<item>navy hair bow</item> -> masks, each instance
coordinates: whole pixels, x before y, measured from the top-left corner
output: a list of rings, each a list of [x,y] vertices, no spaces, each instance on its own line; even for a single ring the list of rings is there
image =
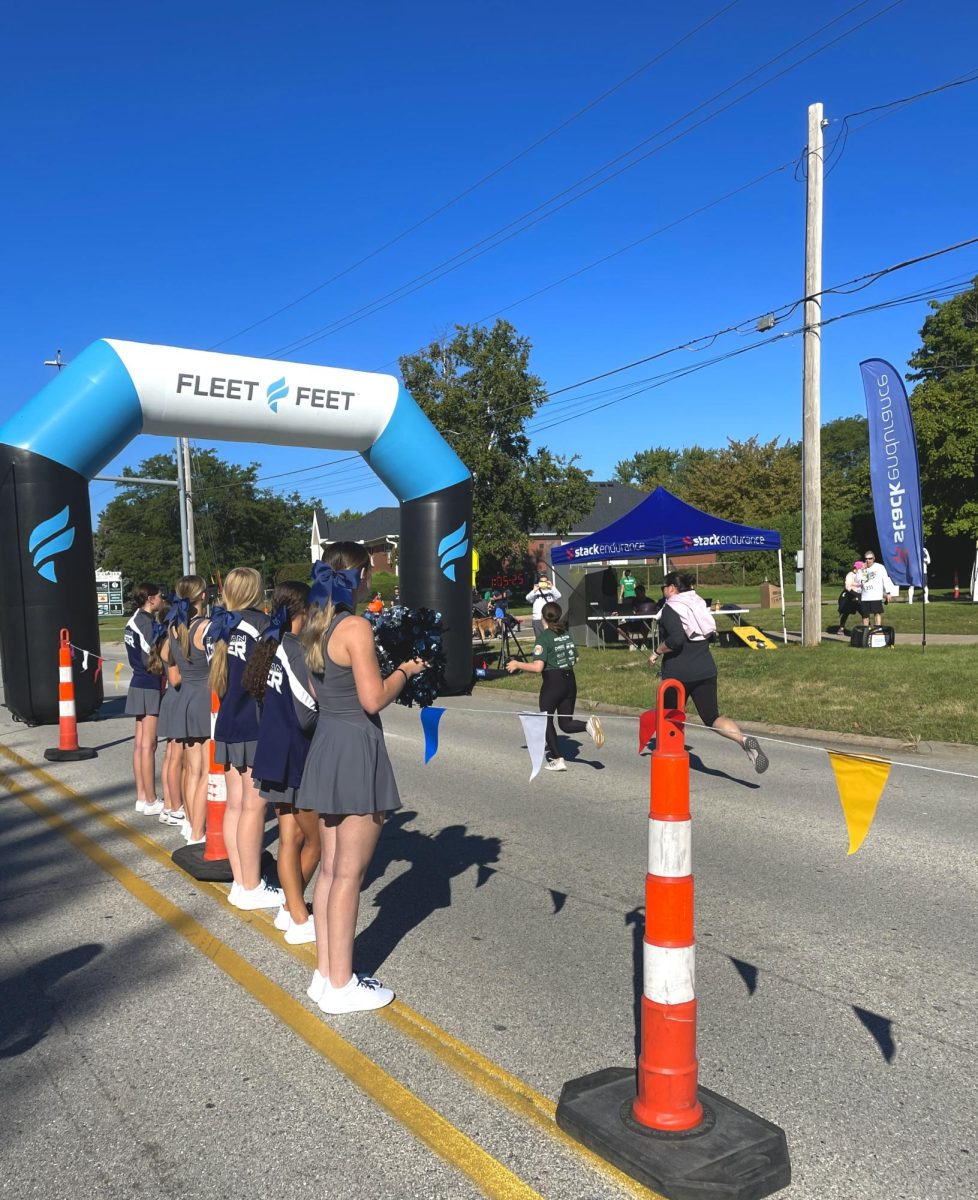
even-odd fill
[[[170,608],[167,617],[166,624],[169,626],[189,624],[190,602],[189,598],[182,598],[173,593],[169,599]]]
[[[230,612],[218,605],[214,605],[208,632],[209,637],[214,641],[222,641],[227,642],[231,633],[238,625],[242,619],[242,614],[238,612]]]
[[[270,622],[266,629],[261,633],[261,641],[275,640],[281,643],[284,632],[289,631],[291,624],[288,615],[286,605],[282,604],[270,614]]]
[[[354,601],[354,595],[359,586],[362,572],[360,568],[336,570],[322,560],[313,564],[311,574],[312,584],[307,603],[325,609],[329,602],[345,604],[352,608]]]
[[[153,643],[158,642],[167,633],[167,626],[164,624],[153,620],[152,627],[151,639]]]

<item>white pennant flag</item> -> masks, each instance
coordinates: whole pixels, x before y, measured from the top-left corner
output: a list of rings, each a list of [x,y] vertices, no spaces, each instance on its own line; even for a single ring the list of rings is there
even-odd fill
[[[82,663],[82,670],[87,671],[88,667],[89,653],[86,649],[82,651],[83,656]]]
[[[519,716],[531,761],[531,769],[530,782],[534,779],[541,769],[544,760],[547,719],[547,714],[539,712],[519,712]]]

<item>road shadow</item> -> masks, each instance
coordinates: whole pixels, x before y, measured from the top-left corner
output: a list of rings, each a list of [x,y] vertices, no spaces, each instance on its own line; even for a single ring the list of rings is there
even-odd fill
[[[25,969],[0,981],[0,992],[5,998],[0,1010],[0,1059],[14,1058],[33,1048],[45,1037],[56,1019],[58,1000],[49,993],[65,976],[84,967],[105,949],[101,944],[87,943],[48,957]]]
[[[733,776],[724,771],[712,767],[708,767],[697,754],[690,750],[689,757],[690,769],[700,774],[723,779],[733,782],[752,790],[758,790],[760,786],[758,783]]]
[[[406,827],[418,814],[400,810],[387,822],[363,886],[383,877],[388,867],[396,862],[406,862],[409,866],[377,893],[373,903],[378,910],[373,922],[356,937],[354,956],[359,968],[371,974],[379,969],[402,939],[439,909],[451,907],[452,901],[451,881],[476,866],[477,870],[475,886],[480,888],[495,873],[490,864],[499,861],[501,839],[468,833],[464,825],[447,826],[431,836]]]

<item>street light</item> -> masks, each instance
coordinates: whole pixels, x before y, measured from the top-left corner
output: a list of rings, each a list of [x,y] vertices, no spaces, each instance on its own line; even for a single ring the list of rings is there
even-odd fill
[[[62,360],[60,347],[59,347],[53,360],[47,360],[42,364],[47,367],[56,367],[60,374],[60,370],[67,364]]]

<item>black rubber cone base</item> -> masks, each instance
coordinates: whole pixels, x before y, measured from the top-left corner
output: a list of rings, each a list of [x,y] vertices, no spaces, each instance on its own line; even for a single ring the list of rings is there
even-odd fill
[[[97,751],[89,748],[80,748],[73,750],[63,750],[55,748],[43,751],[45,759],[56,762],[85,760],[98,757]]]
[[[702,1086],[697,1092],[704,1111],[704,1121],[687,1133],[663,1133],[645,1128],[634,1120],[630,1110],[636,1095],[636,1071],[624,1067],[606,1069],[564,1084],[555,1116],[561,1129],[636,1180],[671,1200],[760,1200],[790,1184],[790,1164],[785,1136],[782,1129]]]
[[[199,881],[230,883],[234,880],[230,863],[227,859],[210,861],[204,860],[203,856],[205,844],[183,846],[174,851],[171,856],[173,862]]]

